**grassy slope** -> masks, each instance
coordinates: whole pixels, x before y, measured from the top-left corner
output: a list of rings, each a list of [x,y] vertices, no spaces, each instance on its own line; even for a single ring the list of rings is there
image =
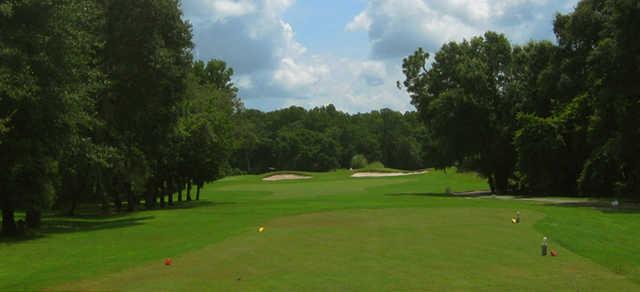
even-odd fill
[[[453,217],[461,220],[450,224],[466,227],[465,233],[477,229],[473,223],[478,218],[494,218],[491,214],[509,215],[514,209],[529,210],[542,220],[535,222],[526,222],[526,240],[518,243],[531,245],[536,254],[540,235],[536,230],[550,236],[553,244],[561,244],[559,261],[566,264],[546,285],[560,285],[568,280],[559,276],[578,267],[588,276],[573,284],[583,285],[615,279],[611,271],[640,283],[639,213],[607,213],[585,208],[548,207],[528,202],[451,198],[429,195],[442,193],[448,186],[453,192],[486,188],[485,183],[472,175],[436,172],[415,176],[360,180],[350,179],[348,170],[315,175],[312,181],[288,181],[263,183],[260,176],[231,177],[206,187],[202,194],[206,201],[190,204],[191,208],[143,212],[111,218],[80,219],[54,218],[47,219],[54,231],[39,239],[14,243],[0,243],[0,289],[31,289],[45,287],[71,288],[88,287],[112,289],[117,287],[147,289],[159,284],[171,289],[197,287],[199,276],[173,277],[173,281],[152,278],[148,281],[119,281],[105,284],[101,279],[124,279],[138,273],[162,276],[166,273],[192,273],[206,278],[219,277],[221,289],[237,287],[224,276],[225,264],[238,262],[227,273],[243,271],[253,266],[273,270],[264,281],[242,283],[247,288],[269,288],[289,282],[298,286],[319,287],[324,274],[341,284],[339,270],[356,274],[343,278],[378,288],[393,288],[395,284],[387,282],[375,265],[391,265],[402,269],[389,272],[392,278],[402,279],[404,271],[423,274],[448,272],[448,282],[438,282],[444,285],[458,281],[461,289],[472,287],[474,282],[487,287],[516,287],[498,276],[484,277],[471,271],[465,272],[455,265],[466,262],[455,253],[444,252],[448,257],[438,260],[443,266],[423,260],[413,264],[394,262],[396,257],[417,258],[431,257],[429,246],[433,241],[419,237],[414,247],[412,235],[425,231],[413,221],[427,222],[447,216],[447,211],[468,210]],[[318,249],[313,258],[300,249],[316,241],[307,242],[302,231],[294,228],[279,235],[282,229],[269,227],[265,236],[273,236],[270,244],[252,245],[247,243],[260,243],[254,228],[262,224],[285,224],[294,217],[279,217],[313,212],[352,209],[415,208],[408,212],[388,210],[372,216],[382,225],[356,225],[355,230],[346,227],[322,229],[326,243],[343,239],[344,245],[337,249]],[[319,260],[339,254],[353,254],[354,258],[344,264],[320,267],[317,272],[322,274],[306,278],[299,274],[288,276],[276,273],[286,268],[286,263],[274,250],[277,246],[292,251],[297,260],[314,259]],[[506,247],[475,255],[472,267],[482,271],[486,263],[499,264],[506,261],[502,254],[518,254],[516,250]],[[360,259],[361,244],[369,239],[379,240],[379,252],[384,252],[386,245],[401,252],[403,246],[412,246],[405,254],[392,252],[388,256]],[[456,229],[442,228],[439,238],[452,238],[435,247],[444,249],[459,234]],[[543,276],[540,267],[508,277],[532,279]],[[330,212],[341,223],[365,211]],[[175,265],[168,270],[160,265],[164,257],[175,257]],[[486,241],[490,237],[479,240],[477,247],[488,245],[502,246],[503,241]],[[504,230],[488,228],[492,235],[513,238]],[[373,231],[386,228],[391,236],[369,236]],[[418,288],[419,282],[405,281],[408,288]],[[619,289],[633,284],[619,278]],[[475,208],[495,211],[472,215]],[[180,272],[182,263],[194,266]],[[395,220],[399,222],[386,227],[382,223]],[[404,218],[398,215],[414,214],[415,218]],[[369,273],[379,276],[367,279]],[[284,240],[292,235],[296,240]],[[533,265],[529,261],[521,267]]]

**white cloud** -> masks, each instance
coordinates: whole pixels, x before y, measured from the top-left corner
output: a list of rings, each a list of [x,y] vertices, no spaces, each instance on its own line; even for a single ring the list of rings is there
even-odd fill
[[[285,21],[282,16],[286,10],[294,4],[295,0],[183,0],[183,10],[186,18],[193,23],[196,57],[206,60],[213,58],[224,59],[235,71],[234,83],[240,88],[239,93],[247,106],[268,110],[290,105],[310,107],[332,103],[340,109],[352,112],[359,112],[386,107],[401,111],[414,109],[406,92],[396,88],[396,81],[402,81],[401,60],[420,46],[432,52],[438,49],[444,42],[466,38],[491,30],[507,33],[509,37],[517,42],[550,37],[551,20],[556,10],[566,11],[575,5],[576,0],[559,1],[541,0],[368,0],[366,7],[343,26],[346,31],[365,31],[368,35],[372,59],[345,58],[320,52],[310,53],[296,38],[295,28]]]
[[[235,75],[233,79],[233,81],[240,90],[247,89],[252,89],[254,85],[253,84],[253,80],[251,76],[251,75],[244,74],[242,75]]]
[[[566,11],[568,4],[570,8],[578,0],[553,1],[547,0],[403,0],[369,0],[365,9],[354,17],[345,27],[347,31],[363,30],[368,32],[372,56],[376,58],[400,58],[409,54],[418,47],[422,47],[434,53],[446,41],[458,41],[492,30],[505,33],[515,42],[525,42],[531,39],[552,38],[552,19],[556,11]]]
[[[290,90],[297,89],[303,89],[306,87],[314,85],[321,79],[327,76],[330,71],[327,65],[322,64],[310,65],[297,64],[292,58],[282,58],[280,67],[274,72],[273,77],[274,82],[286,89]]]
[[[371,25],[371,20],[368,15],[366,11],[361,12],[361,13],[354,17],[352,21],[347,24],[346,29],[348,31],[359,31],[361,30],[368,31]]]
[[[255,11],[255,6],[249,1],[241,1],[221,0],[216,1],[208,1],[207,3],[211,5],[211,9],[215,12],[215,15],[218,20],[223,20],[229,17],[236,17],[246,15],[251,13]]]
[[[183,11],[186,19],[193,23],[195,48],[196,56],[202,59],[220,58],[226,61],[240,74],[248,74],[264,70],[272,70],[278,66],[282,58],[302,54],[305,50],[303,46],[295,41],[293,31],[290,25],[281,19],[281,14],[294,2],[290,0],[184,0],[183,5]]]
[[[297,41],[294,29],[291,25],[282,19],[282,14],[295,2],[291,0],[184,0],[184,16],[194,24],[195,45],[196,56],[202,59],[220,58],[226,61],[237,72],[234,81],[240,90],[239,94],[247,106],[265,109],[272,109],[288,105],[315,106],[332,103],[342,110],[353,111],[366,111],[382,107],[406,110],[411,108],[408,96],[403,92],[395,88],[395,80],[399,80],[399,65],[395,64],[392,70],[386,62],[367,60],[357,60],[326,55],[310,55],[304,46]],[[359,17],[358,23],[353,25],[353,29],[368,29],[369,23],[366,15]]]
[[[309,107],[333,104],[338,108],[352,112],[363,112],[386,107],[403,111],[414,109],[406,92],[396,88],[395,81],[402,78],[399,62],[363,60],[356,60],[348,58],[340,58],[329,55],[312,57],[305,66],[327,66],[326,74],[306,86],[299,88],[299,92],[284,99],[282,106],[297,105]]]

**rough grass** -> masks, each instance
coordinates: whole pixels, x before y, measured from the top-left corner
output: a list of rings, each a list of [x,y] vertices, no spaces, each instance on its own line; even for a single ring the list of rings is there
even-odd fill
[[[146,211],[107,217],[46,217],[46,227],[41,238],[0,243],[0,290],[68,289],[93,290],[267,290],[519,290],[640,290],[640,213],[524,201],[485,199],[453,198],[442,193],[446,188],[454,192],[487,189],[485,181],[472,174],[435,171],[422,175],[355,180],[349,177],[351,172],[342,170],[328,173],[313,173],[314,180],[265,183],[258,174],[227,178],[205,187],[201,202],[194,202],[173,210]],[[549,236],[552,248],[559,250],[559,258],[538,256],[541,236]],[[523,223],[515,226],[509,222],[516,209],[522,212]],[[161,261],[170,256],[174,264],[167,268]],[[255,232],[260,225],[267,227],[264,233]]]

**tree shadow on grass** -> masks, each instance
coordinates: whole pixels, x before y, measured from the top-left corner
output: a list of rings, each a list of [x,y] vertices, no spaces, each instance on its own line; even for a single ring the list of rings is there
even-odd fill
[[[158,210],[162,210],[169,209],[167,210],[176,209],[190,209],[204,207],[209,207],[225,205],[229,205],[236,204],[236,202],[220,202],[205,200],[194,201],[196,200],[192,201],[186,201],[178,202],[172,206],[167,205],[165,208],[166,209],[158,208]]]
[[[543,205],[548,206],[571,208],[592,208],[604,213],[621,214],[640,214],[640,202],[634,201],[630,201],[622,202],[617,206],[615,207],[611,205],[610,201],[599,200],[597,201],[573,202],[569,202],[547,203]]]
[[[617,207],[612,206],[610,200],[601,200],[587,200],[578,202],[574,201],[560,202],[547,202],[541,201],[544,206],[548,206],[572,208],[592,208],[604,213],[633,214],[640,214],[640,201],[625,200],[620,202]],[[487,197],[488,192],[475,191],[473,192],[459,192],[450,194],[444,193],[432,193],[428,192],[422,193],[394,193],[384,194],[387,196],[413,196],[434,197],[457,198]],[[516,196],[497,196],[496,198],[509,198],[522,201],[540,199],[547,199],[543,196],[520,195]]]
[[[15,236],[4,236],[0,235],[0,243],[15,243],[38,239],[54,234],[78,232],[87,232],[107,229],[124,228],[144,224],[144,222],[156,217],[150,215],[142,216],[146,214],[151,214],[156,211],[165,211],[185,209],[190,209],[223,205],[235,204],[235,202],[219,202],[204,200],[199,201],[185,201],[177,203],[172,206],[167,205],[163,208],[157,207],[153,209],[147,210],[143,207],[137,212],[129,212],[125,211],[109,213],[104,212],[98,208],[82,208],[79,213],[73,216],[51,214],[44,217],[40,228],[36,230],[28,230],[23,234]]]
[[[146,221],[155,218],[154,216],[145,216],[143,217],[136,217],[111,220],[87,220],[83,219],[79,220],[74,218],[62,218],[50,219],[43,222],[40,233],[47,234],[65,233],[74,232],[84,232],[108,229],[129,227],[143,224]]]
[[[80,219],[111,219],[124,217],[139,212],[161,211],[165,210],[190,209],[204,207],[210,207],[218,205],[222,205],[235,204],[235,202],[218,202],[205,200],[193,201],[188,201],[174,202],[174,205],[165,204],[165,207],[161,207],[157,204],[154,208],[148,209],[145,207],[144,203],[138,206],[135,211],[128,211],[126,202],[121,206],[121,211],[117,211],[114,206],[110,206],[108,211],[106,212],[96,205],[83,206],[83,208],[77,210],[73,216],[62,213],[50,217],[64,217]]]
[[[68,233],[75,232],[87,232],[108,229],[129,227],[143,224],[143,222],[154,218],[154,216],[146,216],[142,217],[135,217],[120,219],[92,219],[69,217],[56,217],[44,219],[39,230],[28,230],[23,234],[16,236],[6,237],[8,236],[0,236],[0,243],[17,243],[42,238],[52,234]]]
[[[388,193],[384,195],[389,196],[416,196],[435,197],[458,198],[472,197],[476,197],[485,196],[491,194],[491,192],[485,191],[470,191],[468,192],[464,192],[442,193],[429,192],[421,193]]]

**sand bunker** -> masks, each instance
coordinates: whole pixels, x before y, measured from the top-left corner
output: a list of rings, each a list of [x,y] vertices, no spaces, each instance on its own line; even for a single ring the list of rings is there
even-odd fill
[[[404,173],[398,172],[358,172],[351,175],[351,177],[359,178],[360,177],[393,177],[402,176],[415,175],[427,173],[429,171],[421,171],[417,172],[408,172]]]
[[[264,181],[271,181],[290,180],[308,179],[312,178],[310,176],[306,176],[294,174],[276,174],[278,175],[274,175],[261,179]]]

